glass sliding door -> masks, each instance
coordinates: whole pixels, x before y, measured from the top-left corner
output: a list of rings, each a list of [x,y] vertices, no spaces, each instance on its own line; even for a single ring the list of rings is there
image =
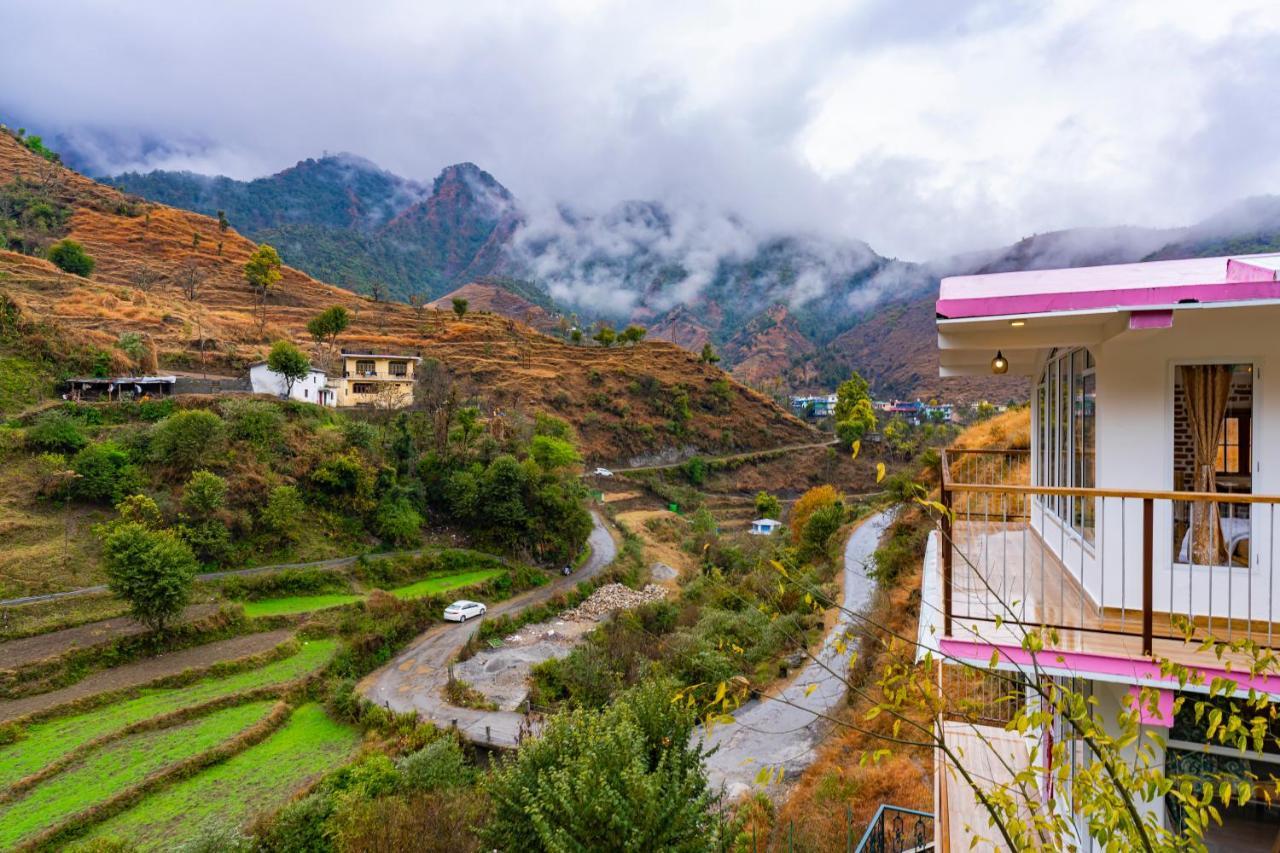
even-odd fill
[[[1096,484],[1096,372],[1094,358],[1085,348],[1051,352],[1040,379],[1035,400],[1037,424],[1036,433],[1039,441],[1037,485],[1064,487],[1093,488]],[[1095,521],[1093,500],[1064,496],[1051,496],[1044,499],[1044,508],[1089,542],[1093,542]]]

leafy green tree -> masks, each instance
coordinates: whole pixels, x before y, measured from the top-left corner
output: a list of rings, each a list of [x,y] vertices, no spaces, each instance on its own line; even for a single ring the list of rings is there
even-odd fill
[[[634,344],[642,341],[648,332],[644,327],[634,324],[630,324],[622,332],[618,334],[617,339],[620,343],[629,344]]]
[[[306,326],[308,332],[317,343],[323,343],[327,344],[329,355],[331,359],[336,351],[338,337],[349,328],[351,319],[348,310],[341,306],[332,306],[311,319]]]
[[[700,361],[707,364],[715,364],[720,362],[721,358],[715,351],[711,343],[707,341],[703,347],[700,354]]]
[[[225,233],[229,227],[229,223],[224,210],[218,210],[217,213],[218,227],[220,232]]]
[[[614,328],[607,324],[602,324],[596,333],[592,338],[606,348],[611,347],[617,339],[617,334]]]
[[[709,851],[719,849],[721,827],[714,813],[717,800],[709,788],[702,765],[703,750],[692,742],[694,720],[683,704],[671,702],[672,684],[658,680],[628,692],[604,711],[576,710],[555,715],[540,736],[501,764],[487,784],[494,805],[493,819],[480,830],[487,846],[513,853],[554,850],[673,851]]]
[[[441,737],[419,750],[397,760],[396,766],[400,773],[405,789],[425,791],[470,785],[476,773],[468,763],[456,739],[449,737]]]
[[[779,499],[765,491],[760,491],[755,498],[755,509],[757,516],[763,518],[778,519],[782,512],[782,507]]]
[[[876,427],[877,420],[872,402],[868,399],[861,399],[853,407],[848,417],[842,420],[838,420],[835,426],[835,430],[837,437],[842,443],[850,446]]]
[[[28,445],[38,449],[59,452],[74,452],[85,446],[88,441],[79,422],[67,413],[59,410],[53,410],[39,415],[32,427],[27,430],[26,441]]]
[[[108,441],[90,445],[80,450],[71,461],[71,468],[77,476],[72,483],[72,492],[81,499],[113,505],[139,489],[142,484],[141,472],[131,459],[128,453],[113,442]]]
[[[830,505],[819,507],[808,518],[804,526],[801,539],[801,551],[807,559],[819,558],[826,554],[831,537],[839,530],[844,521],[844,506],[840,501]]]
[[[396,497],[386,496],[379,502],[374,515],[374,530],[381,538],[390,544],[404,546],[419,542],[423,520],[422,516],[413,506],[407,497]]]
[[[285,397],[290,397],[293,386],[297,381],[306,377],[311,369],[310,361],[298,347],[289,341],[281,340],[273,344],[267,359],[267,367],[273,372],[278,374],[285,380]]]
[[[570,333],[570,340],[575,344],[580,345],[583,340],[583,335],[582,330],[578,328],[573,328]]]
[[[157,426],[151,441],[151,452],[156,460],[180,472],[192,471],[206,461],[215,458],[222,446],[225,432],[224,421],[213,412],[201,409],[178,411],[161,421]]]
[[[472,439],[479,430],[480,413],[478,407],[468,406],[458,410],[456,414],[456,420],[458,427],[460,440],[464,450],[468,450]]]
[[[282,262],[276,250],[270,244],[261,244],[242,268],[243,277],[259,301],[259,333],[266,327],[266,301],[269,294],[278,286],[282,279]]]
[[[837,389],[837,401],[835,411],[836,422],[849,418],[858,402],[864,400],[870,400],[868,382],[855,371],[849,379],[839,385]]]
[[[126,497],[116,504],[116,508],[120,521],[137,523],[150,529],[159,529],[163,524],[163,516],[155,500],[144,494],[134,494]]]
[[[530,444],[530,454],[541,468],[545,471],[551,471],[576,465],[581,462],[581,457],[572,443],[566,440],[546,435],[535,435]]]
[[[179,617],[189,601],[197,563],[191,548],[174,533],[167,530],[154,530],[136,522],[118,522],[109,526],[104,535],[102,559],[110,590],[129,603],[131,615],[152,631],[161,632]]]
[[[70,239],[63,239],[51,246],[47,253],[47,259],[66,272],[86,278],[93,273],[95,266],[95,260],[86,253],[82,244]]]
[[[261,511],[260,520],[265,528],[283,539],[291,541],[296,539],[298,520],[305,511],[305,506],[297,487],[289,485],[282,485],[274,488],[269,494],[266,505]]]
[[[191,476],[184,488],[182,500],[184,509],[198,517],[206,518],[221,510],[225,504],[228,485],[225,479],[207,470],[196,470]]]
[[[453,312],[460,318],[463,317],[467,313],[469,306],[469,300],[461,297],[455,297],[451,300]]]

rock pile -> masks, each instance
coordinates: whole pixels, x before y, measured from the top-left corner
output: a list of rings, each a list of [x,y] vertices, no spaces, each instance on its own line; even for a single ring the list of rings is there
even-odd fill
[[[618,609],[630,609],[648,603],[665,599],[667,592],[664,588],[651,584],[638,591],[621,584],[613,583],[601,587],[577,607],[562,613],[560,618],[569,621],[597,621]]]

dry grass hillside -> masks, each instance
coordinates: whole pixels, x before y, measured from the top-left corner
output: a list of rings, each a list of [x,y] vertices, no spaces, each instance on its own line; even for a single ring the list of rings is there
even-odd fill
[[[311,348],[304,324],[324,307],[342,304],[356,316],[339,343],[343,346],[392,351],[439,359],[498,407],[553,411],[577,426],[586,453],[593,460],[621,460],[674,448],[696,448],[702,452],[759,449],[814,440],[815,432],[762,395],[743,387],[675,345],[655,340],[624,348],[576,347],[541,334],[519,322],[490,313],[472,313],[460,318],[449,312],[371,300],[315,280],[286,266],[281,285],[268,301],[266,332],[260,334],[254,315],[254,298],[240,270],[256,246],[233,230],[220,232],[216,219],[142,201],[40,159],[7,134],[0,134],[0,184],[23,177],[72,209],[67,236],[82,243],[97,265],[90,280],[66,274],[44,260],[0,250],[0,291],[18,305],[26,319],[51,326],[59,343],[100,348],[120,364],[119,335],[134,331],[154,343],[162,367],[198,369],[202,335],[210,368],[236,372],[265,352],[271,341],[284,337]],[[196,300],[188,303],[177,280],[184,267],[197,266],[204,280]]]

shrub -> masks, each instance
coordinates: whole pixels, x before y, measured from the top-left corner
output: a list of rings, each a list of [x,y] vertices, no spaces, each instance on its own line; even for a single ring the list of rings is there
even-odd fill
[[[257,833],[258,847],[264,853],[330,853],[334,848],[332,842],[325,831],[325,823],[334,811],[334,797],[326,793],[314,793],[286,805],[270,820],[261,825]]]
[[[341,429],[344,440],[349,447],[368,450],[373,448],[378,438],[378,428],[367,421],[351,418],[343,422]]]
[[[227,435],[232,441],[242,441],[264,451],[274,450],[280,445],[286,421],[279,407],[266,401],[247,399],[232,399],[223,402],[220,409],[226,421]]]
[[[192,549],[171,531],[151,529],[136,522],[118,522],[109,526],[104,537],[103,561],[110,591],[128,602],[132,616],[153,631],[161,632],[180,615],[188,602],[197,565]]]
[[[406,789],[425,791],[471,784],[474,774],[456,740],[450,737],[442,737],[418,751],[401,758],[396,764]]]
[[[398,545],[408,545],[419,541],[423,519],[407,498],[384,499],[380,502],[375,512],[374,531],[388,543]]]
[[[80,499],[113,505],[142,487],[142,475],[137,466],[133,464],[128,453],[112,442],[103,442],[90,445],[80,450],[72,459],[71,468],[78,476],[72,483],[72,491]]]
[[[832,485],[822,485],[810,489],[801,496],[792,508],[790,522],[793,544],[799,544],[802,538],[803,532],[810,516],[817,509],[834,504],[840,500],[840,495]]]
[[[705,483],[708,472],[707,462],[700,457],[695,456],[684,462],[680,469],[687,482],[696,487],[700,487]]]
[[[74,452],[87,445],[87,440],[78,421],[63,411],[55,410],[44,413],[38,417],[32,427],[27,430],[27,443],[34,448],[54,452]]]
[[[756,495],[754,503],[756,514],[760,517],[765,518],[778,519],[782,511],[781,503],[777,497],[772,495],[765,491],[761,491]]]
[[[832,536],[839,530],[844,520],[844,506],[840,501],[817,509],[811,514],[805,524],[802,534],[803,553],[811,559],[823,556],[827,553],[827,546]]]
[[[581,463],[581,457],[570,441],[544,434],[534,436],[530,445],[530,454],[542,469],[550,471],[575,465]]]
[[[273,488],[259,518],[265,528],[276,534],[289,539],[296,538],[297,521],[306,508],[296,487],[289,485],[283,485]]]
[[[68,239],[63,239],[50,247],[47,253],[48,259],[62,270],[83,277],[89,277],[93,272],[95,265],[94,259],[86,253],[82,245],[75,241]]]
[[[227,483],[225,479],[207,470],[197,470],[191,476],[184,488],[182,500],[184,509],[199,517],[207,517],[224,507],[227,490]]]
[[[369,508],[375,480],[373,471],[355,451],[324,460],[311,472],[311,482],[318,492],[332,503],[362,512]]]
[[[200,563],[218,565],[226,563],[231,555],[231,544],[229,531],[225,524],[215,519],[210,519],[191,523],[183,523],[174,528],[178,536],[189,546]]]
[[[152,437],[151,446],[154,459],[179,471],[190,471],[216,455],[220,448],[225,432],[224,421],[211,411],[197,409],[177,412],[159,423]]]

